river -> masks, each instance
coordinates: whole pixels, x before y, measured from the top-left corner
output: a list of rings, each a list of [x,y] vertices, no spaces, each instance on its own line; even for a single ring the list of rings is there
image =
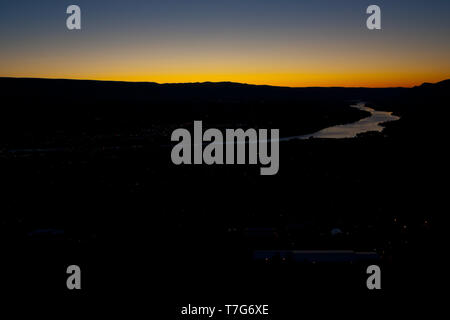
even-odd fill
[[[350,106],[371,113],[370,116],[349,124],[332,126],[318,131],[314,133],[304,135],[281,138],[280,141],[286,141],[298,139],[303,140],[313,138],[328,138],[333,139],[354,138],[359,134],[372,131],[377,132],[382,132],[384,128],[381,124],[387,122],[399,120],[400,117],[393,115],[392,112],[378,111],[366,106],[364,102],[361,102]]]
[[[279,141],[302,140],[313,138],[326,138],[331,139],[354,138],[361,133],[373,131],[378,132],[382,132],[384,128],[381,124],[387,122],[399,120],[401,118],[392,114],[392,112],[378,111],[366,106],[364,102],[361,102],[350,106],[371,113],[370,116],[355,122],[343,125],[338,125],[326,128],[310,134],[280,138]],[[39,152],[43,153],[65,151],[72,151],[72,148],[46,148],[42,149],[17,149],[7,150],[8,153],[32,153]],[[235,141],[231,142],[226,141],[219,144],[232,144],[236,143]],[[237,142],[237,144],[245,143],[258,143],[258,141],[243,142]],[[110,147],[107,149],[120,149],[120,147]],[[144,146],[132,146],[135,148]],[[102,150],[106,150],[106,148],[102,146]]]

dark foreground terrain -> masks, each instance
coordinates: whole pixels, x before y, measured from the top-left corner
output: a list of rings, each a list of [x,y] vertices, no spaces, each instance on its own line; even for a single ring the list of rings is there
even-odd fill
[[[436,118],[446,114],[449,103],[450,81],[410,88],[375,89],[355,88],[285,88],[222,83],[163,85],[148,83],[133,83],[2,78],[0,82],[1,115],[0,156],[1,188],[0,245],[5,258],[2,266],[11,288],[32,294],[44,292],[85,297],[136,295],[139,299],[156,292],[168,305],[240,302],[272,304],[276,314],[291,311],[299,313],[298,301],[322,301],[328,293],[336,302],[350,294],[379,298],[407,293],[417,297],[433,291],[441,274],[438,265],[440,242],[436,226],[438,217],[444,211],[439,205],[443,192],[438,183],[441,178],[442,140]],[[388,124],[382,133],[368,133],[353,139],[318,139],[283,142],[280,146],[280,170],[277,176],[259,176],[259,166],[174,166],[170,158],[170,133],[178,127],[192,128],[193,120],[203,120],[204,127],[223,128],[279,128],[282,136],[301,135],[334,125],[356,121],[368,115],[349,107],[352,101],[365,100],[372,108],[394,112],[402,119]],[[65,285],[65,267],[77,263],[83,271],[83,290],[79,293],[69,292]],[[371,264],[381,265],[383,272],[383,293],[367,292],[365,268]],[[336,250],[371,253],[363,258],[336,256]],[[318,255],[317,250],[328,252],[328,263]],[[293,254],[295,249],[304,253],[299,262]]]

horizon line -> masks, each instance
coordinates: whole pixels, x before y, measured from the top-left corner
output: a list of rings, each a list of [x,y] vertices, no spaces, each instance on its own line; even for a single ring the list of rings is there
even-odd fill
[[[254,84],[242,82],[237,82],[228,80],[218,81],[208,81],[186,82],[166,82],[162,83],[153,81],[143,81],[121,80],[93,79],[78,78],[40,77],[26,77],[0,76],[0,79],[18,79],[41,80],[54,80],[77,81],[86,81],[105,82],[128,83],[144,84],[169,85],[194,84],[222,84],[220,83],[236,84],[252,86],[262,86],[278,88],[290,88],[294,89],[303,88],[355,88],[380,89],[399,88],[413,88],[430,82],[425,81],[415,85],[407,86],[349,86],[342,86],[338,85],[332,86],[288,86],[265,84]],[[450,79],[444,79],[433,83],[439,83]]]

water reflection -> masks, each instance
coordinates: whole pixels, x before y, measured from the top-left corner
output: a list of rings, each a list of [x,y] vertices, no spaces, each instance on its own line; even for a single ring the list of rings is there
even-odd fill
[[[387,122],[399,120],[401,118],[392,114],[392,112],[378,111],[368,107],[363,103],[359,103],[351,106],[360,110],[366,111],[371,113],[371,116],[365,118],[353,123],[343,125],[339,125],[323,129],[314,133],[300,136],[289,137],[281,139],[279,139],[284,141],[296,139],[323,138],[341,139],[344,138],[353,138],[361,133],[373,131],[378,132],[382,132],[384,128],[381,124]]]

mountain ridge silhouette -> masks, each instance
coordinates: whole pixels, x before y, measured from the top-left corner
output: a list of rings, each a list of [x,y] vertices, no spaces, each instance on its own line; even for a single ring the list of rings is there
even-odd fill
[[[23,77],[0,77],[0,80],[17,80],[40,81],[67,81],[95,83],[112,84],[134,84],[139,85],[162,86],[202,86],[206,87],[211,86],[222,87],[226,86],[233,87],[253,87],[276,88],[304,89],[315,88],[336,88],[363,89],[361,88],[370,89],[378,89],[401,88],[412,88],[436,86],[450,86],[450,79],[445,79],[434,83],[424,82],[418,86],[408,87],[403,86],[381,87],[357,86],[281,86],[266,84],[259,84],[243,83],[231,81],[221,81],[185,82],[165,83],[161,83],[150,81],[134,81],[112,80],[77,79],[57,78],[45,78]]]

